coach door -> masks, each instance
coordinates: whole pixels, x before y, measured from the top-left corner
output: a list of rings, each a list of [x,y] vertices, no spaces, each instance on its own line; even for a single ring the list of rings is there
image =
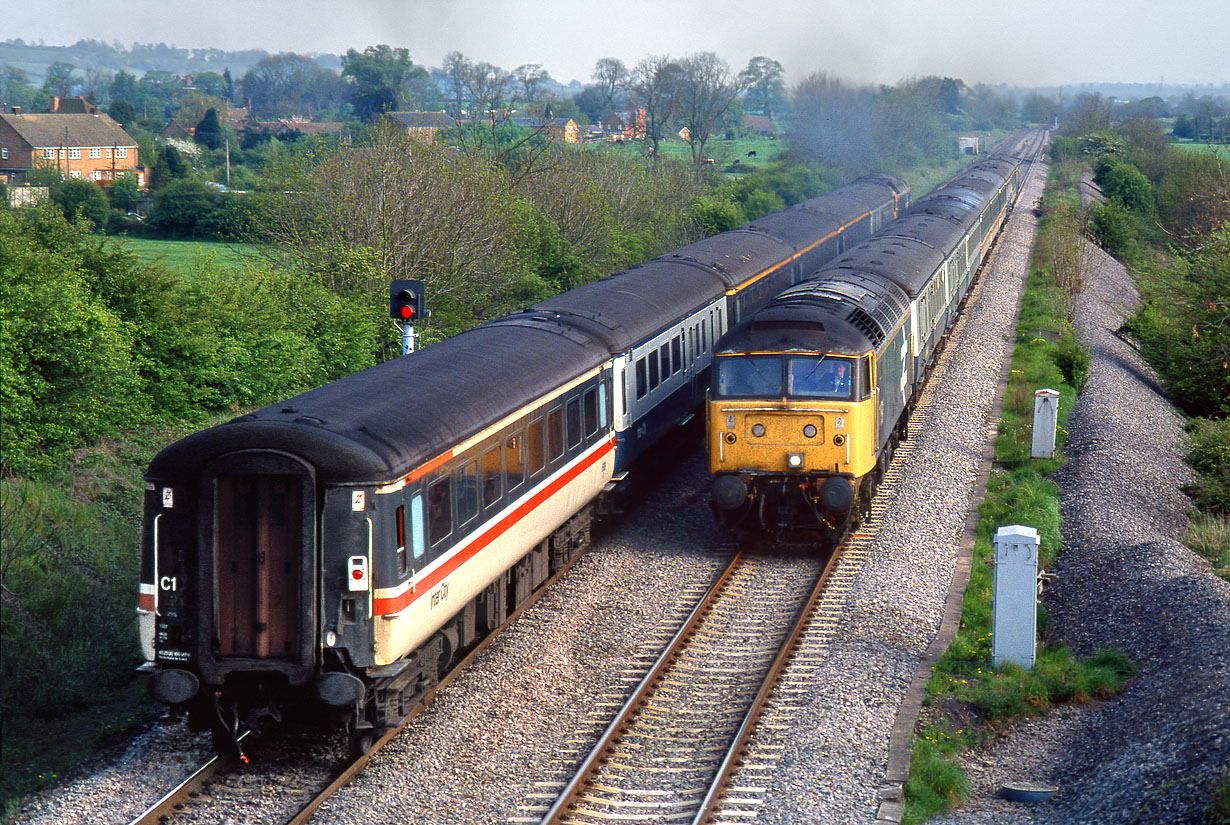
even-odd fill
[[[297,659],[301,641],[300,612],[303,476],[279,475],[217,475],[214,522],[216,577],[214,584],[218,657]]]

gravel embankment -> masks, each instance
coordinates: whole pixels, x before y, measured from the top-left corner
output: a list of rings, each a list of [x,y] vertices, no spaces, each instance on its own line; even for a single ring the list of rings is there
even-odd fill
[[[1214,576],[1208,564],[1181,544],[1189,502],[1178,488],[1189,479],[1181,422],[1161,390],[1155,376],[1133,347],[1113,334],[1139,298],[1123,267],[1098,249],[1088,251],[1076,322],[1093,354],[1089,381],[1069,421],[1068,464],[1056,478],[1063,490],[1064,551],[1055,570],[1059,578],[1043,597],[1052,619],[1051,635],[1083,655],[1117,646],[1137,662],[1141,670],[1121,695],[1109,701],[1063,708],[1044,717],[1013,722],[991,745],[965,760],[975,793],[964,809],[940,821],[953,825],[992,823],[1098,823],[1200,823],[1217,784],[1230,774],[1230,585]],[[995,796],[1004,781],[1037,780],[1060,788],[1053,800],[1032,806],[1008,802]]]

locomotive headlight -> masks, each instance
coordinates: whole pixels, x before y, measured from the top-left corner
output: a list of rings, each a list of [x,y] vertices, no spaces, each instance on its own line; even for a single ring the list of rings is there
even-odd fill
[[[803,453],[789,453],[787,456],[787,463],[790,469],[798,470],[802,468],[803,464]]]
[[[325,642],[327,647],[333,647],[337,644],[338,638],[336,632],[329,630],[325,636]]]
[[[817,435],[817,430],[815,426],[811,424],[807,424],[803,429],[803,433],[805,437],[809,438],[813,438]]]
[[[758,423],[753,426],[751,431],[753,436],[758,437],[763,437],[765,433],[765,428],[763,424]]]

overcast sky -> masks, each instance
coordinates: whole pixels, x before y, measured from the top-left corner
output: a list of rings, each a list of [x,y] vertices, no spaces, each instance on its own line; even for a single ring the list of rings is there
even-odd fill
[[[186,48],[204,47],[339,54],[379,43],[408,48],[415,62],[436,67],[450,50],[509,69],[525,63],[539,63],[558,80],[588,82],[596,58],[617,56],[630,66],[647,55],[715,51],[738,72],[752,56],[765,55],[781,61],[791,84],[818,70],[856,81],[894,83],[906,77],[932,74],[957,77],[966,82],[1039,86],[1094,82],[1230,83],[1230,2],[1226,0],[966,0],[500,0],[109,0],[100,4],[73,0],[0,0],[0,36],[63,46],[87,38],[125,44],[163,42]]]

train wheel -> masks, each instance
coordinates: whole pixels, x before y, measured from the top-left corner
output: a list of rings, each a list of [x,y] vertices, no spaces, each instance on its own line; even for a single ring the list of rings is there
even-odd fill
[[[349,737],[349,749],[351,757],[355,759],[369,752],[376,742],[376,732],[374,728],[364,728],[351,733]]]

